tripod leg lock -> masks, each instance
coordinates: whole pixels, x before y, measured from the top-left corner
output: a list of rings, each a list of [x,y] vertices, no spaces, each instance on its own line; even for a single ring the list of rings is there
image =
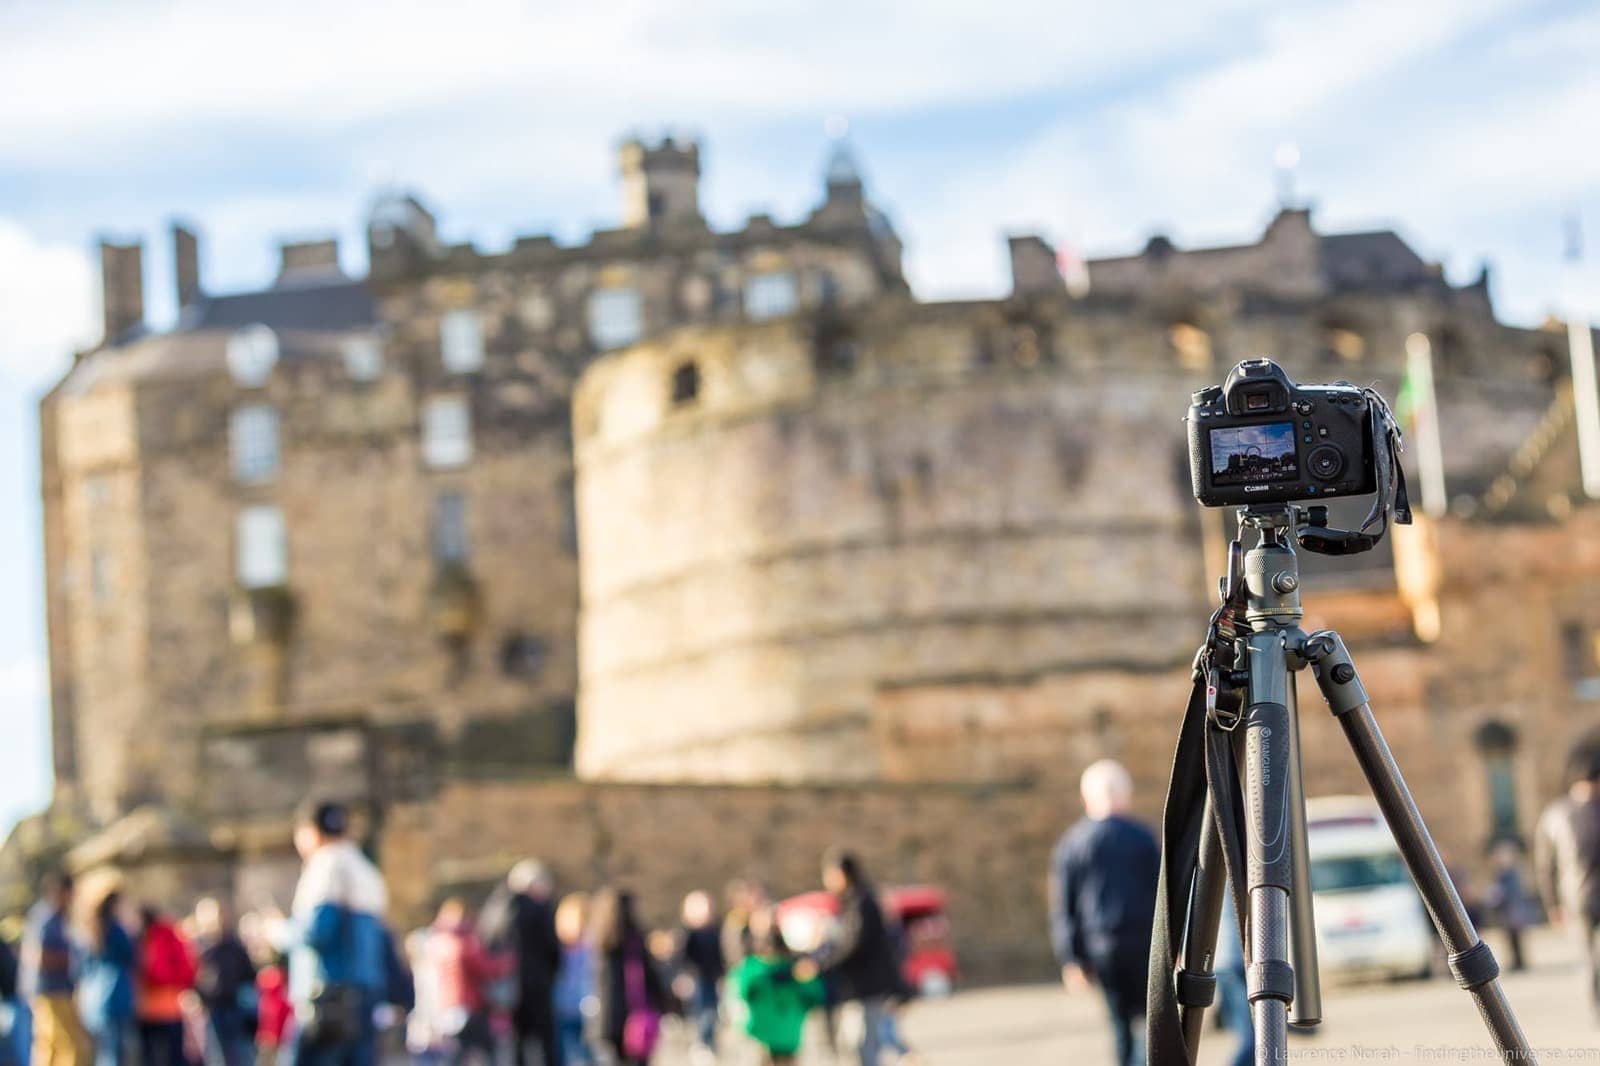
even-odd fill
[[[1260,999],[1267,998],[1280,1000],[1286,1004],[1293,1001],[1295,986],[1293,968],[1289,962],[1278,959],[1249,964],[1246,971],[1248,1000],[1253,1003]]]
[[[1179,969],[1176,973],[1176,991],[1178,1004],[1188,1007],[1210,1007],[1214,1001],[1217,981],[1213,973],[1195,972]]]
[[[1332,630],[1322,630],[1308,636],[1303,643],[1302,655],[1312,667],[1314,675],[1332,713],[1337,716],[1351,712],[1368,703],[1369,699],[1342,638]]]
[[[1470,948],[1447,956],[1447,962],[1456,982],[1461,989],[1470,990],[1484,986],[1497,979],[1501,972],[1489,946],[1480,940]]]

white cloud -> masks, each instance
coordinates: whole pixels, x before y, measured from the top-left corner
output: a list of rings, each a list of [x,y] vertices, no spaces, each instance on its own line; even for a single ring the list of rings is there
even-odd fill
[[[1044,232],[1098,254],[1134,250],[1156,229],[1191,244],[1254,239],[1274,207],[1272,151],[1281,140],[1300,140],[1306,158],[1299,189],[1316,200],[1323,229],[1394,224],[1421,240],[1423,254],[1447,255],[1458,269],[1486,256],[1498,263],[1502,304],[1516,318],[1537,319],[1554,297],[1554,269],[1530,261],[1530,233],[1507,238],[1505,220],[1546,212],[1553,236],[1561,214],[1585,202],[1600,231],[1600,160],[1589,133],[1600,107],[1600,70],[1566,43],[1600,36],[1600,11],[1567,21],[1559,38],[1539,24],[1493,41],[1493,69],[1443,62],[1441,56],[1515,9],[1504,0],[1431,0],[1409,4],[1348,0],[1331,6],[1281,8],[1260,25],[1256,47],[1093,113],[1071,115],[1004,156],[914,192],[903,213],[913,218],[914,276],[925,296],[1000,292],[1005,283],[993,230]],[[1411,73],[1431,62],[1447,68],[1416,85]]]
[[[0,159],[32,165],[105,158],[107,151],[148,151],[150,138],[181,136],[212,123],[292,122],[301,130],[343,128],[365,121],[393,122],[413,113],[462,118],[483,110],[533,121],[606,115],[614,122],[742,116],[753,121],[839,110],[882,113],[949,103],[1004,99],[1044,88],[1083,85],[1223,42],[1239,0],[1201,4],[1084,5],[1068,17],[1050,0],[1023,0],[998,11],[949,0],[916,4],[831,0],[784,9],[721,0],[685,5],[668,0],[630,0],[608,4],[491,0],[323,3],[298,0],[263,7],[190,0],[163,4],[98,4],[91,15],[73,4],[12,6],[0,10],[0,35],[8,52],[0,70]]]
[[[27,389],[39,387],[61,372],[74,349],[92,342],[97,336],[98,297],[89,255],[74,246],[42,243],[17,221],[0,218],[0,379]]]

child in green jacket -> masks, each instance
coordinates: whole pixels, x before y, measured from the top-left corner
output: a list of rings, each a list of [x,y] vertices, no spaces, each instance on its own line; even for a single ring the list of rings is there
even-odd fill
[[[729,977],[734,994],[745,1006],[744,1030],[766,1049],[770,1066],[791,1066],[798,1052],[805,1019],[810,1010],[823,1004],[825,999],[823,983],[814,975],[796,976],[796,957],[789,950],[769,913],[763,921],[752,923],[753,951],[740,962]]]

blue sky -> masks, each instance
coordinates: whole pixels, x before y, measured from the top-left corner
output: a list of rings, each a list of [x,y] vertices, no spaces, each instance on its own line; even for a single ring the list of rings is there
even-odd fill
[[[1391,225],[1462,281],[1488,259],[1503,316],[1533,324],[1557,305],[1563,216],[1577,209],[1600,245],[1600,8],[1574,0],[1464,0],[1115,3],[822,0],[793,5],[671,0],[275,3],[13,0],[0,6],[0,466],[0,673],[11,759],[0,779],[0,827],[47,794],[34,402],[98,320],[92,241],[99,233],[147,238],[146,297],[155,324],[171,321],[173,300],[165,221],[179,215],[201,227],[206,285],[216,292],[270,281],[277,239],[330,232],[343,236],[346,267],[360,270],[359,221],[373,187],[387,181],[415,186],[438,212],[447,237],[496,246],[518,233],[547,231],[571,240],[618,217],[612,149],[624,132],[676,127],[704,137],[704,207],[715,225],[732,226],[757,209],[795,218],[817,199],[828,115],[846,115],[874,197],[891,212],[906,243],[908,273],[924,298],[997,293],[1004,283],[1003,233],[1034,230],[1093,254],[1131,250],[1158,229],[1182,243],[1251,240],[1273,211],[1273,150],[1290,140],[1302,151],[1297,186],[1325,230]],[[1592,266],[1581,289],[1592,307],[1600,287]]]

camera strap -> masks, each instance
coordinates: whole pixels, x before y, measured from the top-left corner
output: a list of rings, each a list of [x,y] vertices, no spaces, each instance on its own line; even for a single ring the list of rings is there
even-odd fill
[[[1179,1006],[1207,1006],[1216,983],[1210,972],[1189,972],[1179,968],[1187,929],[1189,908],[1207,810],[1213,814],[1220,835],[1238,927],[1245,931],[1248,918],[1243,889],[1247,881],[1242,793],[1231,746],[1231,727],[1216,711],[1219,674],[1212,662],[1231,607],[1226,603],[1213,617],[1206,641],[1195,658],[1193,686],[1180,731],[1161,825],[1161,852],[1147,984],[1147,1061],[1153,1066],[1194,1066],[1182,1033]]]
[[[1372,549],[1385,536],[1391,516],[1396,524],[1411,524],[1412,518],[1403,467],[1399,458],[1403,451],[1403,437],[1397,421],[1385,399],[1374,388],[1366,387],[1361,390],[1368,403],[1370,437],[1375,469],[1375,497],[1370,510],[1360,526],[1354,531],[1337,529],[1325,526],[1308,526],[1299,531],[1296,537],[1303,548],[1320,554],[1335,555],[1354,554]]]

